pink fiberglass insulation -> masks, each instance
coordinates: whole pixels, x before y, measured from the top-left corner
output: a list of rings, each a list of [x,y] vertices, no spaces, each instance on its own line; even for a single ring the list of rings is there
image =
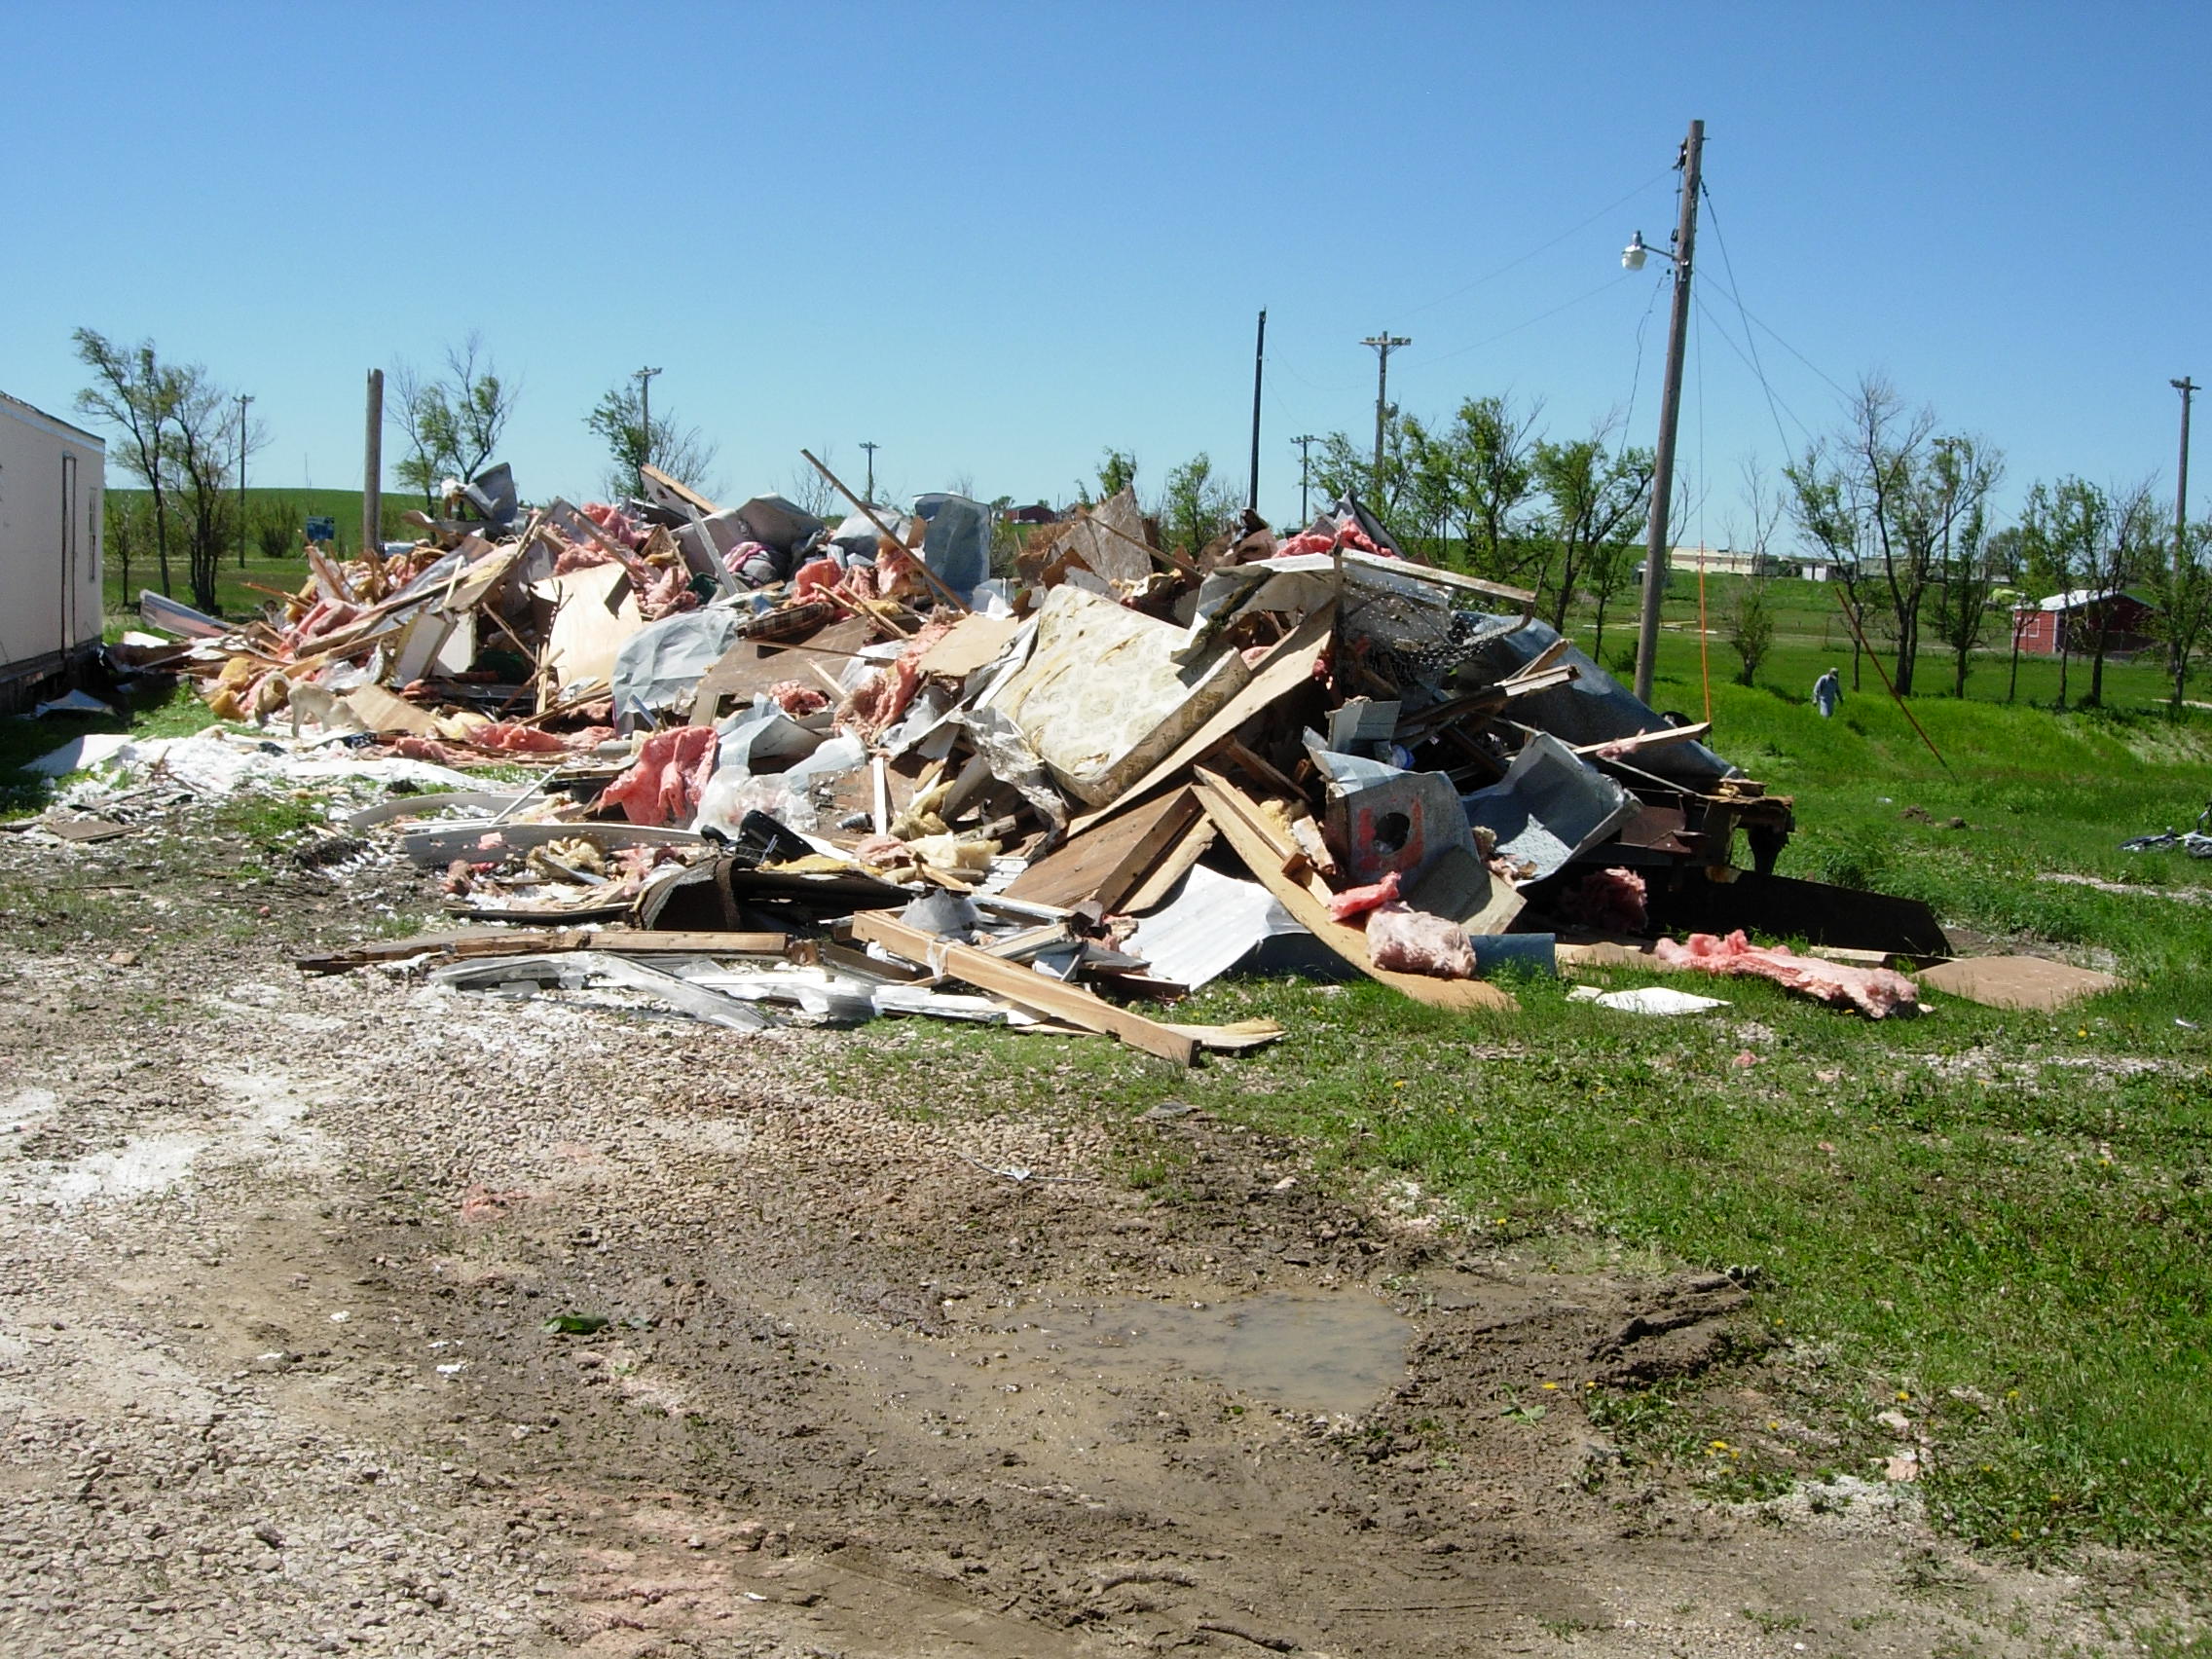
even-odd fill
[[[635,551],[645,539],[645,532],[618,508],[607,503],[586,502],[579,511],[611,539]]]
[[[1918,988],[1910,978],[1886,968],[1861,968],[1801,956],[1781,947],[1752,947],[1741,930],[1722,938],[1695,933],[1684,943],[1661,939],[1654,948],[1660,962],[1724,975],[1767,977],[1792,990],[1832,1003],[1851,1003],[1872,1017],[1881,1018],[1900,1008],[1918,1010]]]
[[[1391,869],[1377,883],[1347,889],[1333,896],[1327,903],[1332,919],[1343,923],[1400,898],[1399,872]]]
[[[687,825],[694,816],[701,793],[716,765],[719,738],[712,727],[687,726],[654,733],[645,740],[637,761],[605,792],[604,799],[620,805],[630,823],[649,826]]]
[[[1472,978],[1477,971],[1474,953],[1464,929],[1446,918],[1414,909],[1394,901],[1378,907],[1368,915],[1366,931],[1370,962],[1379,969],[1441,977]]]
[[[768,688],[767,695],[786,716],[797,719],[819,712],[829,706],[829,698],[820,690],[800,681],[793,680],[778,682]]]

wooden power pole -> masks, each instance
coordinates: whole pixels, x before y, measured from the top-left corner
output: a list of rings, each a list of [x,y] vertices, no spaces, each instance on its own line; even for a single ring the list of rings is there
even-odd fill
[[[362,545],[364,557],[374,558],[381,554],[381,445],[383,423],[384,371],[372,368],[367,377],[364,475],[362,516]]]
[[[2183,573],[2187,560],[2187,510],[2191,411],[2194,392],[2199,388],[2189,376],[2169,382],[2182,396],[2175,518],[2174,571],[2177,578]]]
[[[1635,675],[1635,695],[1650,704],[1661,609],[1667,584],[1669,550],[1669,513],[1690,300],[1704,126],[1700,120],[1691,122],[1681,152],[1682,184],[1680,217],[1673,251],[1674,282],[1670,337],[1653,480]]]
[[[1375,498],[1369,504],[1380,512],[1386,423],[1388,408],[1386,393],[1387,360],[1392,350],[1412,345],[1410,338],[1389,335],[1386,331],[1377,336],[1364,339],[1361,343],[1378,350],[1379,376],[1372,485]]]
[[[1264,354],[1267,313],[1264,307],[1258,313],[1252,420],[1250,461],[1247,511],[1257,514],[1261,450],[1262,396],[1264,369]]]
[[[1319,440],[1312,434],[1302,434],[1290,440],[1301,449],[1300,486],[1301,490],[1301,512],[1297,527],[1302,532],[1309,523],[1309,453],[1311,444]]]

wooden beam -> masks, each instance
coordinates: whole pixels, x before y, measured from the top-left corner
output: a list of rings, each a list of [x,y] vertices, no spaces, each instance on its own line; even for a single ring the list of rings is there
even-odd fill
[[[646,463],[639,468],[641,475],[657,483],[687,505],[708,516],[714,516],[722,511],[718,504],[687,487],[661,469]]]
[[[882,944],[900,956],[1061,1020],[1115,1037],[1145,1051],[1186,1066],[1193,1064],[1198,1044],[1193,1038],[1111,1004],[1089,992],[1001,960],[973,947],[939,939],[903,923],[885,911],[861,911],[851,919],[854,939]]]
[[[1427,1005],[1462,1012],[1517,1009],[1515,1000],[1499,988],[1480,980],[1439,978],[1376,968],[1369,958],[1364,931],[1333,920],[1325,903],[1283,874],[1279,852],[1255,803],[1216,773],[1199,768],[1196,787],[1208,814],[1254,876],[1298,921],[1344,960],[1381,982]]]

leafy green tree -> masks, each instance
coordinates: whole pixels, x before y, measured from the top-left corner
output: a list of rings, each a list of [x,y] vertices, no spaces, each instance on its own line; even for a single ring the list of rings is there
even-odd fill
[[[1133,452],[1124,452],[1108,446],[1104,451],[1096,475],[1099,492],[1098,500],[1110,500],[1124,488],[1133,488],[1138,472],[1138,461]]]
[[[1463,400],[1445,440],[1452,461],[1454,508],[1470,571],[1498,578],[1516,573],[1525,558],[1519,517],[1530,500],[1536,482],[1530,452],[1541,404],[1519,413],[1505,396],[1488,396]]]
[[[1547,504],[1543,525],[1544,549],[1537,574],[1539,605],[1548,603],[1552,626],[1565,633],[1567,614],[1576,592],[1587,587],[1597,605],[1594,655],[1601,653],[1608,606],[1633,571],[1635,531],[1647,518],[1654,463],[1652,452],[1639,448],[1611,451],[1603,428],[1587,437],[1564,442],[1538,440],[1531,450],[1531,470]]]
[[[672,412],[653,411],[649,432],[645,429],[644,401],[637,379],[627,376],[606,392],[585,419],[585,425],[607,442],[611,461],[601,483],[605,493],[617,500],[638,491],[640,467],[647,463],[702,494],[712,496],[705,475],[719,454],[719,447],[705,439],[697,427],[680,426]],[[820,497],[822,508],[815,516],[825,516],[835,494],[810,467],[793,474],[793,485],[808,498],[793,498],[794,503],[815,511],[807,502]]]
[[[1758,671],[1770,653],[1774,636],[1774,619],[1767,594],[1767,582],[1763,576],[1753,575],[1739,588],[1723,620],[1723,635],[1741,661],[1735,682],[1747,686],[1754,684]]]
[[[1202,452],[1169,471],[1160,508],[1161,525],[1168,545],[1193,556],[1235,525],[1241,502],[1231,483],[1214,473],[1208,453]]]
[[[387,409],[406,439],[407,452],[392,470],[400,485],[422,492],[426,509],[435,509],[438,485],[449,476],[468,483],[492,461],[519,398],[520,386],[501,379],[478,333],[472,331],[460,346],[447,349],[444,375],[427,381],[408,363],[394,364],[389,377],[393,395]]]

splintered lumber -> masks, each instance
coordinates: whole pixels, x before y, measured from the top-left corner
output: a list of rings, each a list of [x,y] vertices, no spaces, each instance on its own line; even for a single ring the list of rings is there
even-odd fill
[[[1093,898],[1108,910],[1117,910],[1156,866],[1172,856],[1181,836],[1201,816],[1197,797],[1187,789],[1162,795],[1107,824],[1079,834],[1026,868],[1006,890],[1008,897],[1068,908]]]
[[[668,473],[646,462],[638,469],[644,477],[658,485],[680,500],[706,516],[713,517],[721,510],[715,502],[694,491]]]
[[[1710,720],[1677,726],[1665,726],[1641,733],[1596,743],[1574,746],[1574,753],[1579,756],[1607,758],[1670,745],[1702,740],[1711,730]]]
[[[1281,853],[1256,803],[1217,774],[1199,768],[1196,787],[1208,814],[1255,878],[1288,910],[1291,916],[1347,963],[1401,993],[1431,1006],[1463,1012],[1517,1009],[1516,1001],[1498,987],[1479,980],[1448,979],[1379,969],[1370,962],[1364,931],[1334,920],[1325,903],[1283,872]]]
[[[1113,801],[1071,825],[1071,832],[1079,833],[1144,799],[1235,732],[1246,722],[1309,682],[1327,653],[1333,636],[1335,609],[1333,602],[1314,610],[1264,659],[1245,685],[1185,741]]]
[[[791,940],[783,933],[616,929],[554,929],[486,928],[458,930],[370,941],[342,950],[299,957],[294,964],[305,972],[327,973],[439,953],[458,960],[585,951],[637,955],[786,956]]]
[[[1055,1019],[1117,1038],[1133,1047],[1187,1067],[1192,1064],[1198,1045],[1194,1038],[1109,1003],[1087,990],[1043,976],[1030,969],[989,955],[979,949],[936,938],[884,912],[862,911],[851,918],[854,939],[881,944],[898,955]]]

